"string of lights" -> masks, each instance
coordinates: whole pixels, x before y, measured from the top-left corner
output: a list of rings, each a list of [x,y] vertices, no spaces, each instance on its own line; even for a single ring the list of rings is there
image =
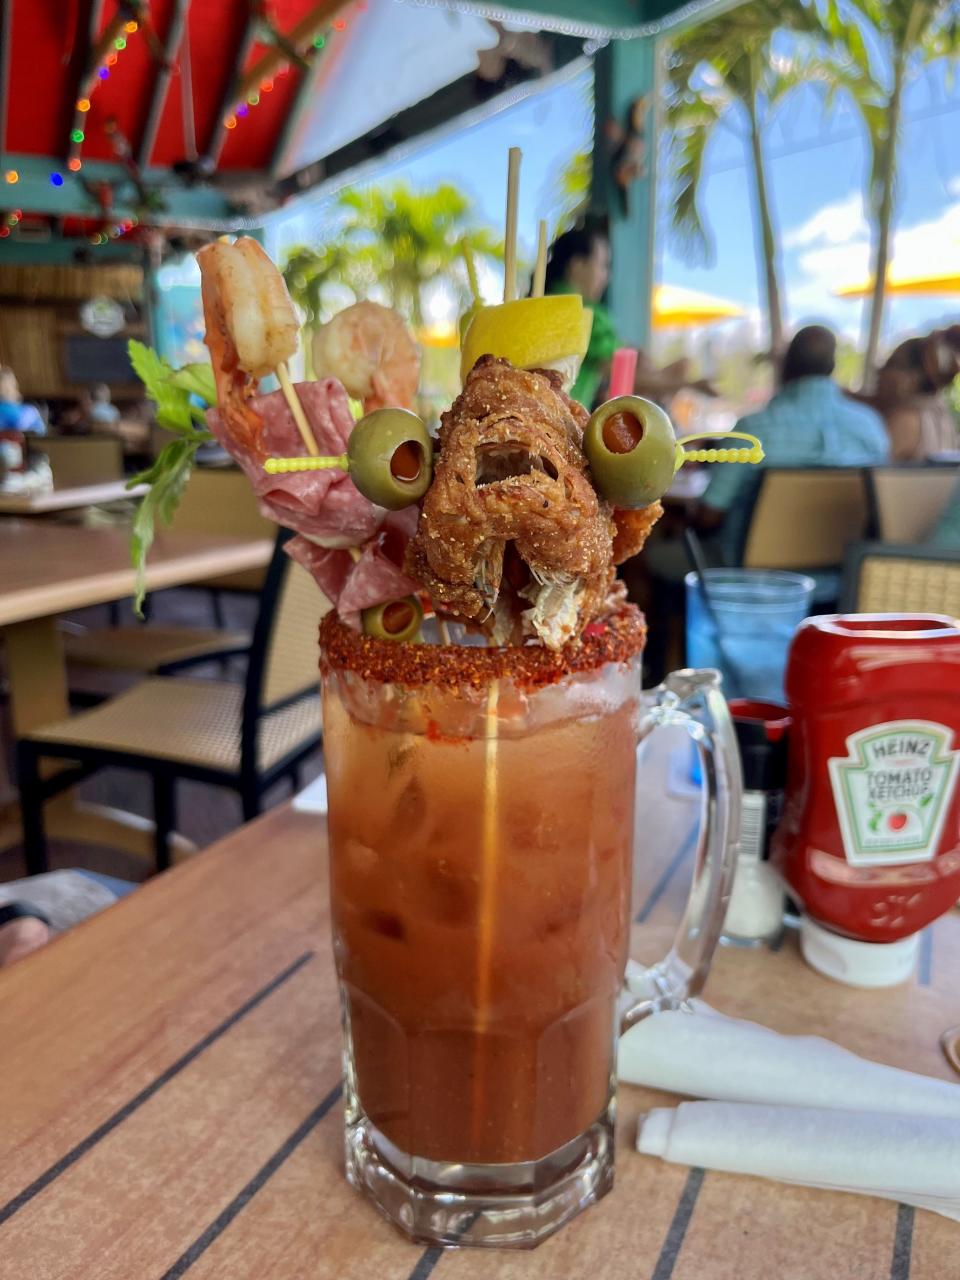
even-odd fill
[[[148,37],[152,49],[158,43],[141,0],[128,0],[101,34],[94,56],[93,66],[80,85],[80,94],[75,103],[64,170],[53,168],[49,174],[49,182],[55,189],[65,186],[65,172],[77,176],[83,168],[83,149],[88,137],[87,120],[96,92],[111,76],[130,39],[139,33]],[[276,81],[290,75],[293,62],[298,62],[307,74],[308,61],[326,48],[332,37],[347,30],[348,21],[339,16],[324,29],[311,37],[306,50],[291,48],[288,57],[231,108],[222,120],[223,127],[231,131],[274,90]],[[139,223],[136,217],[110,224],[109,211],[105,209],[102,228],[88,236],[90,243],[97,245],[125,234]],[[0,239],[7,238],[23,216],[18,208],[0,214]],[[271,27],[263,32],[263,43],[276,45],[286,58],[288,47]],[[5,186],[13,187],[20,182],[20,173],[14,168],[3,171]],[[362,0],[355,6],[359,10],[366,9],[366,3]]]
[[[247,95],[246,99],[236,104],[223,119],[223,126],[230,131],[236,129],[239,121],[249,116],[251,108],[259,106],[263,95],[273,91],[275,78],[282,78],[289,74],[290,68],[289,64],[284,64],[277,72],[275,77],[268,77],[261,81],[257,89]],[[311,49],[314,54],[323,50],[333,34],[345,32],[348,24],[344,18],[338,18],[325,31],[314,36],[311,42]]]

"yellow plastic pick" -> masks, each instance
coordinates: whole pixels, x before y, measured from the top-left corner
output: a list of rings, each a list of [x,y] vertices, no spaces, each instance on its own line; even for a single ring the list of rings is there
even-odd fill
[[[757,464],[765,458],[760,440],[751,434],[737,431],[727,431],[718,433],[696,433],[682,437],[676,444],[675,470],[679,470],[681,466],[688,462],[723,462]],[[713,439],[739,439],[749,441],[751,448],[704,448],[686,451],[683,446],[689,442],[703,438],[707,434]]]
[[[264,470],[269,474],[282,474],[330,469],[336,469],[349,470],[348,454],[342,455],[322,456],[273,457],[265,459],[263,464]]]

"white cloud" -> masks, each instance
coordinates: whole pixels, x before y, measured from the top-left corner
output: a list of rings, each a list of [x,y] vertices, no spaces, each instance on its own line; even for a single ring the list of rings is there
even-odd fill
[[[870,243],[866,232],[845,240],[823,221],[819,237],[806,241],[810,246],[797,259],[800,278],[791,291],[795,296],[800,288],[806,296],[812,296],[817,289],[825,298],[840,288],[865,281],[870,273]],[[893,234],[891,259],[894,276],[903,277],[960,269],[960,199],[942,210],[937,217],[896,229]],[[828,212],[829,206],[811,220],[811,224]]]
[[[864,213],[862,195],[856,191],[843,199],[824,206],[803,223],[786,231],[781,239],[785,248],[801,248],[817,244],[842,245],[866,239],[868,235],[868,228]]]
[[[863,283],[870,277],[871,259],[869,232],[862,216],[859,196],[824,207],[805,223],[783,238],[802,250],[796,257],[787,292],[791,319],[796,322],[816,315],[828,320],[853,337],[858,328],[862,306],[858,300],[835,297],[839,287]],[[891,257],[894,275],[902,277],[954,270],[960,272],[960,198],[956,200],[935,217],[897,229],[892,236]],[[955,184],[960,197],[960,176]]]
[[[946,208],[938,217],[900,229],[894,234],[893,263],[897,275],[901,276],[960,270],[960,199]]]
[[[946,182],[946,189],[950,195],[960,197],[960,174],[957,174]]]

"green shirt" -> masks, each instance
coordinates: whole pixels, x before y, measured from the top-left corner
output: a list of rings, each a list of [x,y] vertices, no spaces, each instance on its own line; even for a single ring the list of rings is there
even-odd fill
[[[618,341],[612,317],[609,311],[604,305],[598,303],[587,307],[594,317],[587,352],[584,358],[577,378],[570,392],[572,398],[584,405],[588,410],[592,408],[606,364],[610,361],[618,345]],[[552,286],[550,292],[554,294],[574,294],[576,289],[564,282]]]

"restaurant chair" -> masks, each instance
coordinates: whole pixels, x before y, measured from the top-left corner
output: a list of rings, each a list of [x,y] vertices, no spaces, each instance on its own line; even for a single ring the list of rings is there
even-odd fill
[[[261,514],[258,502],[248,480],[238,468],[232,465],[228,467],[196,467],[183,493],[171,526],[177,532],[229,535],[252,538],[267,538],[273,536],[275,525]],[[208,591],[215,624],[222,630],[226,627],[222,596],[226,591],[253,595],[261,590],[264,580],[264,569],[255,569],[210,577],[190,589]]]
[[[91,669],[167,675],[188,665],[222,659],[244,651],[251,641],[246,633],[228,629],[222,599],[222,592],[259,593],[264,585],[264,568],[213,577],[196,585],[210,595],[215,628],[163,625],[152,622],[148,625],[114,625],[65,636],[65,654],[70,663]],[[179,533],[217,534],[251,538],[274,538],[275,525],[262,516],[248,481],[236,467],[211,469],[197,467],[192,473],[172,522],[172,529]]]
[[[173,625],[163,626],[151,622],[63,632],[64,653],[71,667],[146,675],[168,675],[198,665],[217,661],[222,664],[226,659],[245,654],[250,647],[250,636],[245,632]]]
[[[866,473],[867,493],[871,508],[873,531],[881,542],[910,545],[923,542],[929,537],[960,480],[960,468],[924,465],[906,465],[870,468]]]
[[[866,541],[854,544],[847,552],[840,599],[840,611],[860,613],[937,613],[960,619],[960,550],[954,549],[908,546]]]
[[[840,568],[849,543],[864,536],[868,530],[870,514],[864,477],[858,468],[767,468],[762,471],[746,530],[740,563],[746,568],[796,570]]]
[[[871,535],[870,511],[864,474],[860,468],[766,468],[759,473],[752,503],[743,524],[740,552],[733,562],[745,568],[784,570],[814,574],[817,585],[813,600],[819,605],[833,605],[837,597],[846,548],[853,542]]]
[[[124,475],[123,443],[116,437],[77,436],[44,436],[31,443],[36,452],[46,454],[50,464],[55,490],[70,489],[122,479]]]
[[[42,813],[46,799],[105,766],[139,769],[152,776],[157,869],[170,865],[170,837],[176,825],[175,789],[178,779],[191,779],[231,789],[240,795],[244,821],[259,814],[264,792],[283,776],[297,788],[301,762],[321,744],[317,634],[322,598],[307,572],[287,558],[282,546],[290,535],[281,530],[267,573],[243,684],[172,677],[149,679],[93,708],[37,728],[18,742],[20,800],[28,871],[32,875],[48,867]],[[49,775],[44,762],[52,758],[73,762],[75,766]]]

